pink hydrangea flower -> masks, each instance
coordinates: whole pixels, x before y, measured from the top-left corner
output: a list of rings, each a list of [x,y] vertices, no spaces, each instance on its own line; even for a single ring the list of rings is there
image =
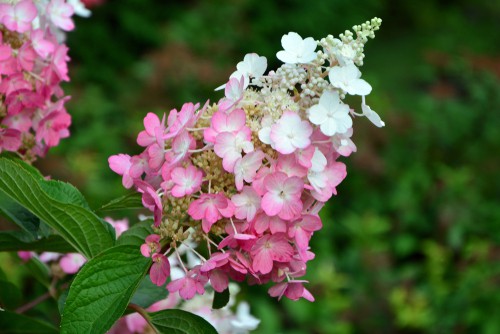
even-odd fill
[[[58,27],[64,30],[69,31],[74,29],[74,24],[71,17],[74,13],[74,8],[69,4],[68,4],[63,0],[51,0],[46,9],[48,16],[53,24]]]
[[[230,254],[228,253],[224,253],[216,252],[211,255],[210,259],[205,262],[200,268],[200,272],[205,273],[217,268],[221,267],[229,262],[229,258]]]
[[[258,235],[264,234],[263,233],[268,230],[273,234],[281,232],[287,232],[287,223],[283,220],[277,216],[271,217],[264,213],[259,213],[255,218],[253,222],[253,226],[255,231]]]
[[[303,205],[301,199],[300,199],[304,185],[303,181],[297,177],[289,177],[284,173],[280,172],[276,172],[266,176],[265,181],[264,180],[266,192],[263,196],[262,201],[262,209],[270,216],[276,216],[276,215],[285,220],[291,220],[296,218],[302,210]]]
[[[146,152],[144,152],[140,154],[141,155],[131,157],[130,162],[131,164],[129,172],[130,176],[134,179],[140,179],[142,175],[148,171],[150,167],[149,164],[149,158]]]
[[[71,123],[71,116],[65,112],[65,109],[60,111],[54,111],[49,114],[40,121],[37,128],[36,140],[40,142],[44,141],[45,144],[50,147],[58,145],[61,138],[65,138],[69,136],[69,131],[68,129]]]
[[[247,154],[235,162],[234,167],[235,183],[237,190],[241,191],[243,188],[243,181],[250,183],[254,180],[265,156],[262,151],[258,150],[259,151],[254,151]]]
[[[303,298],[307,300],[312,302],[315,300],[311,293],[303,286],[303,283],[308,281],[295,281],[293,282],[284,282],[277,284],[269,289],[269,294],[274,297],[278,297],[279,300],[284,295],[292,300],[297,300]]]
[[[225,94],[226,98],[221,100],[218,105],[220,111],[224,112],[230,110],[234,105],[240,101],[243,95],[245,84],[245,78],[243,75],[238,78],[233,77],[226,83],[225,88]]]
[[[179,112],[175,109],[171,110],[171,111],[168,117],[168,132],[165,136],[165,139],[174,137],[187,128],[194,126],[197,119],[195,115],[195,111],[199,108],[199,104],[185,103]]]
[[[85,257],[78,253],[69,253],[61,258],[59,264],[61,268],[65,273],[70,274],[75,274],[83,265],[86,261]]]
[[[205,292],[204,286],[208,280],[206,276],[199,273],[199,270],[192,270],[187,273],[185,277],[175,280],[168,283],[167,288],[170,293],[178,292],[181,297],[186,300],[192,299],[196,293],[201,294]]]
[[[178,167],[173,169],[171,173],[171,179],[174,185],[171,190],[172,196],[177,197],[183,197],[194,193],[200,190],[200,188],[202,181],[202,172],[195,167],[190,165],[186,168]]]
[[[251,254],[253,259],[253,263],[252,267],[254,271],[264,274],[270,273],[273,267],[273,261],[282,262],[286,262],[290,261],[294,252],[292,247],[289,243],[284,233],[278,233],[273,235],[265,235],[258,239],[252,249]]]
[[[0,153],[4,150],[11,151],[17,151],[21,145],[22,144],[21,139],[21,132],[17,130],[13,129],[6,129],[0,128]]]
[[[163,213],[163,205],[158,194],[155,190],[151,185],[144,181],[139,180],[135,180],[134,183],[137,187],[140,192],[142,192],[142,202],[144,206],[154,213],[154,223],[156,227],[160,226]]]
[[[115,230],[116,238],[117,238],[124,232],[129,229],[129,224],[128,219],[117,220],[113,220],[113,219],[109,217],[105,217],[104,220],[112,225]]]
[[[18,251],[17,253],[20,258],[21,258],[23,262],[26,262],[32,258],[34,253],[30,251]]]
[[[144,124],[145,130],[141,131],[138,135],[137,139],[137,143],[141,146],[146,147],[153,144],[157,141],[159,136],[162,136],[165,129],[165,115],[161,122],[157,115],[153,113],[148,113],[144,119]]]
[[[155,254],[159,252],[161,248],[161,246],[159,242],[160,240],[160,236],[156,234],[152,234],[145,238],[145,243],[141,245],[140,250],[142,255],[146,257],[150,257]]]
[[[241,192],[232,196],[231,200],[235,207],[234,216],[239,219],[243,219],[249,221],[253,220],[256,214],[260,208],[261,198],[254,189],[246,185]]]
[[[68,72],[67,62],[70,60],[67,54],[69,49],[64,45],[58,45],[54,51],[51,64],[51,68],[56,75],[59,80],[69,81]]]
[[[114,155],[108,158],[109,167],[116,173],[123,176],[122,181],[123,186],[128,189],[131,188],[134,183],[134,179],[130,176],[131,158],[128,154],[119,154],[118,155]]]
[[[188,214],[195,220],[202,220],[202,229],[207,233],[213,224],[223,217],[227,218],[232,216],[234,212],[234,206],[231,201],[227,199],[224,195],[219,193],[220,194],[202,194],[199,199],[192,202],[191,203],[188,210]]]
[[[152,257],[153,263],[151,267],[149,272],[151,281],[158,286],[162,286],[170,275],[170,263],[167,257],[163,254],[155,253]]]
[[[281,172],[285,173],[289,177],[295,176],[301,178],[307,175],[308,170],[300,164],[297,160],[296,155],[293,154],[283,155],[280,154],[278,157],[275,170]]]
[[[204,137],[205,141],[210,143],[214,143],[217,135],[223,132],[229,132],[235,134],[241,130],[245,126],[246,120],[246,116],[245,112],[241,109],[236,109],[229,113],[219,111],[213,114],[212,119],[211,126],[204,131]]]
[[[321,219],[317,216],[313,215],[303,215],[300,219],[294,222],[290,226],[288,230],[288,236],[294,239],[297,246],[298,247],[303,250],[306,250],[309,244],[309,240],[313,232],[321,229],[322,227]]]
[[[225,170],[229,172],[233,172],[236,161],[242,157],[242,152],[248,153],[254,150],[254,147],[251,141],[251,132],[246,126],[235,134],[230,132],[223,132],[217,135],[214,146],[214,150],[217,155],[223,159],[222,163]]]
[[[174,138],[172,142],[172,149],[165,153],[165,159],[171,167],[172,166],[177,164],[181,161],[189,156],[189,150],[196,148],[196,143],[193,137],[187,132],[182,132]]]
[[[313,188],[311,194],[318,200],[322,202],[326,202],[332,195],[337,193],[336,190],[336,186],[340,184],[347,174],[346,167],[344,163],[338,162],[334,162],[329,166],[325,168],[322,172],[315,172],[311,170],[308,174],[308,179],[311,184]]]
[[[14,5],[0,4],[0,22],[5,25],[7,29],[21,33],[23,33],[31,29],[31,23],[37,15],[37,11],[36,7],[31,0],[23,0]]]

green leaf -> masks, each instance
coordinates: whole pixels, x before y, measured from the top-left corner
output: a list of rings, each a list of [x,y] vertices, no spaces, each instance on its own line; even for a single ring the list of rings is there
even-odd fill
[[[139,246],[144,243],[145,238],[149,235],[153,233],[152,224],[153,226],[153,220],[147,220],[141,222],[134,225],[126,231],[119,237],[117,241],[117,245],[132,245]]]
[[[57,302],[58,302],[58,309],[60,314],[63,314],[65,304],[68,296],[69,290],[70,289],[65,289],[67,290],[63,290],[60,295]]]
[[[20,227],[26,232],[30,234],[32,240],[36,240],[40,226],[40,222],[39,218],[34,215],[9,197],[7,195],[0,191],[0,212],[8,219],[16,224]]]
[[[158,286],[151,282],[149,275],[145,276],[139,286],[131,301],[131,303],[135,304],[141,307],[146,308],[150,306],[154,303],[158,301],[167,297],[168,291],[165,286]]]
[[[68,188],[64,186],[54,186],[51,182],[36,177],[29,171],[31,167],[19,160],[15,161],[0,157],[0,190],[53,228],[70,244],[80,253],[89,259],[95,256],[104,250],[113,246],[115,241],[102,221],[91,211],[77,204],[59,201],[55,198],[54,191],[56,187]],[[51,183],[51,186],[46,186],[46,183]],[[50,188],[49,193],[45,192]]]
[[[75,252],[75,249],[71,245],[58,235],[52,235],[48,237],[33,241],[31,235],[18,231],[5,231],[0,233],[0,251],[33,251],[42,252],[46,251],[53,252],[66,253]]]
[[[9,311],[0,311],[0,333],[19,334],[57,334],[58,332],[57,328],[50,324],[37,319],[31,318],[24,315]]]
[[[213,326],[201,317],[188,312],[176,309],[169,309],[157,312],[149,313],[151,322],[160,333],[171,334],[217,334],[217,332]]]
[[[213,310],[214,309],[218,309],[222,308],[228,304],[230,297],[230,293],[228,288],[227,288],[222,292],[220,293],[216,291],[214,291],[214,297],[212,305]]]
[[[28,269],[35,278],[36,279],[42,284],[47,287],[51,286],[50,285],[50,270],[48,266],[37,258],[35,257],[31,257],[25,264]]]
[[[10,282],[0,278],[0,307],[6,309],[13,309],[19,306],[21,299],[21,293],[17,286]]]
[[[63,203],[70,204],[74,204],[85,208],[90,209],[89,205],[82,194],[72,185],[68,183],[56,180],[49,180],[40,183],[43,190],[51,197],[55,200]]]
[[[127,209],[135,209],[144,208],[141,197],[141,193],[133,192],[135,193],[128,194],[113,200],[96,210],[100,212],[107,211],[113,211]]]
[[[151,264],[151,260],[141,255],[138,247],[127,245],[120,245],[107,250],[92,259],[83,266],[71,285],[62,316],[61,333],[105,333],[124,312],[132,297]]]

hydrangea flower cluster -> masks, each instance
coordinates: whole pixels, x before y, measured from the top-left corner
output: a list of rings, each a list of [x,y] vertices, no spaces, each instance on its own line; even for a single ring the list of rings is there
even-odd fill
[[[0,152],[5,151],[18,152],[25,160],[32,161],[38,156],[44,156],[49,148],[59,144],[60,139],[68,137],[71,118],[64,108],[64,104],[68,100],[60,86],[61,81],[69,81],[67,63],[69,59],[67,46],[63,43],[64,31],[74,30],[74,24],[71,18],[74,13],[87,17],[90,13],[79,0],[21,0],[0,0]]]
[[[269,290],[270,296],[313,301],[315,297],[304,287],[307,262],[315,257],[308,244],[313,234],[323,227],[318,212],[330,198],[337,193],[336,188],[346,176],[346,165],[337,159],[348,156],[357,149],[351,138],[354,117],[365,116],[378,127],[385,125],[380,118],[366,103],[365,97],[373,89],[362,77],[358,66],[362,65],[364,45],[379,27],[382,21],[377,18],[353,28],[355,34],[346,31],[338,40],[332,36],[316,41],[310,37],[304,39],[294,31],[284,35],[281,42],[283,48],[276,57],[284,63],[280,68],[265,74],[268,60],[254,53],[246,55],[226,84],[218,88],[225,90],[225,96],[214,105],[185,103],[180,110],[173,109],[161,118],[150,112],[144,119],[144,130],[137,136],[137,143],[145,149],[140,155],[117,154],[109,158],[110,169],[121,175],[125,188],[134,188],[141,193],[144,206],[153,212],[155,234],[148,236],[141,248],[142,255],[153,259],[150,275],[155,285],[164,285],[171,273],[172,254],[185,273],[181,278],[172,277],[166,288],[186,300],[203,293],[208,282],[217,293],[226,290],[230,279],[240,282],[246,280],[251,284],[274,283]],[[361,112],[356,112],[343,101],[346,95],[361,95]],[[179,251],[180,247],[187,247],[187,253],[199,260],[188,264]]]

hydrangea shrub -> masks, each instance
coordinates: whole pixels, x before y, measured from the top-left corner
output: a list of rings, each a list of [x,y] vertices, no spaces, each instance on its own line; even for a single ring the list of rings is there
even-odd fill
[[[376,18],[340,35],[338,39],[330,35],[318,41],[292,32],[281,37],[282,49],[275,54],[283,64],[278,70],[267,71],[267,59],[254,53],[247,54],[226,83],[215,90],[224,90],[224,96],[215,103],[188,103],[161,116],[149,112],[144,119],[144,130],[137,135],[137,143],[145,149],[138,155],[117,154],[109,158],[110,169],[122,176],[123,187],[137,190],[141,205],[152,213],[130,227],[127,220],[117,221],[99,215],[108,211],[136,207],[133,196],[125,196],[93,211],[77,189],[66,183],[47,179],[29,164],[68,136],[71,119],[64,106],[68,98],[60,87],[61,81],[68,81],[68,49],[64,43],[64,32],[74,29],[72,15],[90,16],[83,3],[90,5],[99,2],[72,0],[0,0],[0,151],[15,152],[22,160],[3,154],[0,158],[0,213],[19,226],[21,230],[0,232],[0,251],[18,251],[19,257],[35,269],[37,278],[50,290],[46,295],[58,299],[61,316],[60,333],[135,333],[180,331],[191,333],[246,333],[255,329],[260,321],[251,315],[247,302],[236,303],[235,297],[240,287],[234,283],[269,284],[269,294],[274,297],[314,301],[314,296],[305,288],[307,263],[315,257],[309,244],[313,234],[323,228],[319,212],[347,175],[346,166],[341,160],[357,150],[352,138],[354,117],[365,117],[379,128],[385,124],[365,101],[373,88],[361,76],[365,44],[380,27],[381,20]],[[4,288],[0,292],[0,329],[15,333],[22,322],[24,331],[59,332],[53,326],[21,314],[37,304],[31,303],[13,310],[8,300],[9,292]],[[347,95],[360,96],[361,104],[357,111],[344,102]]]

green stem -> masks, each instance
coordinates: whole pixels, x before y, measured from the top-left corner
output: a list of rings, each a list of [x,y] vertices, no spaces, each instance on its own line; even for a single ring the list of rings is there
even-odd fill
[[[150,319],[150,318],[146,310],[143,308],[135,304],[131,303],[128,306],[128,308],[140,314],[146,321],[156,334],[160,334],[151,322]]]
[[[32,301],[28,303],[21,306],[15,310],[15,312],[20,314],[25,312],[36,306],[40,303],[46,300],[52,296],[55,300],[57,291],[51,283],[51,286],[49,287],[49,291],[38,297]],[[65,290],[69,285],[69,283],[64,283],[66,284],[61,285],[59,290]]]

